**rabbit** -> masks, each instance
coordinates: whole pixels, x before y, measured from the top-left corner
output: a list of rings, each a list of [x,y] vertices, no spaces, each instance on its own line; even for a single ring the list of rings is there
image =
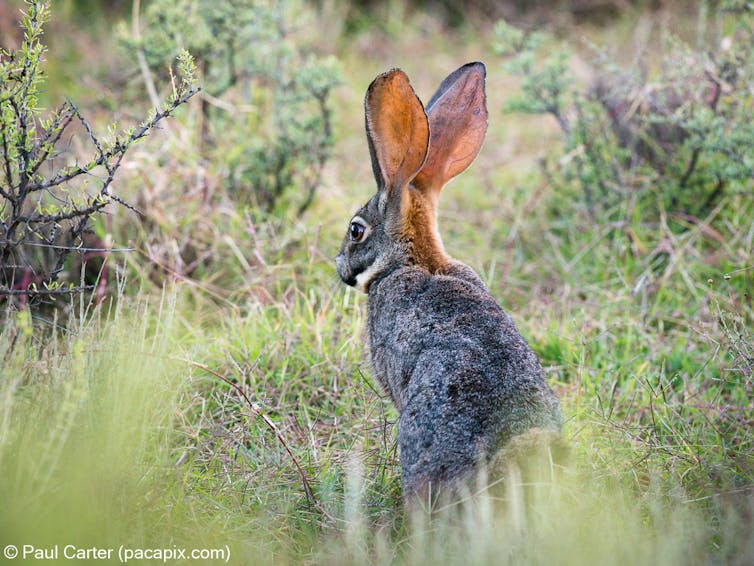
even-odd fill
[[[475,61],[459,68],[444,80],[425,108],[402,71],[396,68],[378,76],[368,88],[365,99],[366,133],[378,192],[350,220],[347,233],[334,263],[341,281],[367,294],[367,330],[372,370],[399,412],[398,439],[403,495],[408,500],[468,482],[481,467],[489,464],[513,438],[536,429],[559,436],[562,420],[559,400],[546,383],[538,358],[473,269],[447,256],[437,226],[437,204],[442,187],[471,164],[481,148],[487,129],[485,65]]]

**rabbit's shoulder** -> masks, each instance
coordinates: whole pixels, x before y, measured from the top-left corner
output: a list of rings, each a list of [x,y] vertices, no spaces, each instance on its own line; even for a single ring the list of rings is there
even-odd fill
[[[395,269],[370,288],[369,297],[370,309],[385,313],[392,313],[416,311],[430,315],[436,310],[440,309],[446,317],[452,314],[451,307],[469,307],[473,308],[477,305],[488,308],[492,305],[500,308],[481,279],[473,269],[459,262],[452,262],[440,273],[433,274],[419,266],[407,266]]]
[[[388,347],[396,355],[410,361],[421,351],[430,347],[452,349],[460,347],[476,349],[491,349],[522,340],[512,320],[490,293],[482,281],[473,270],[460,263],[454,267],[452,272],[444,274],[432,274],[418,267],[406,267],[395,270],[370,288],[368,310],[370,342],[372,347]]]

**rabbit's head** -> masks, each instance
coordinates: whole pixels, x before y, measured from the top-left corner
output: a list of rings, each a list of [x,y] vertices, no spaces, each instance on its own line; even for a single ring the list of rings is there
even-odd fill
[[[414,92],[405,73],[396,68],[377,77],[368,88],[365,99],[366,129],[373,170],[377,184],[377,193],[352,218],[336,261],[338,274],[344,282],[366,292],[371,282],[381,275],[405,265],[415,265],[434,273],[442,272],[450,261],[443,247],[437,227],[437,204],[440,192],[447,182],[468,167],[478,153],[486,133],[487,121],[485,86],[485,66],[476,62],[465,65],[449,75],[442,83],[425,108]]]

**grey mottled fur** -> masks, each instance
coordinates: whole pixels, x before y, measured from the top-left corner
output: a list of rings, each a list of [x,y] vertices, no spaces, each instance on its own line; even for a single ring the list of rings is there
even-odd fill
[[[400,412],[398,439],[402,466],[402,481],[406,495],[419,491],[429,482],[444,485],[466,476],[515,436],[533,428],[560,429],[561,419],[558,401],[547,385],[539,362],[510,319],[475,275],[431,275],[419,268],[407,266],[395,269],[373,281],[369,288],[368,319],[370,350],[373,369]]]
[[[343,282],[356,286],[356,275],[370,272],[364,287],[368,292],[368,333],[371,361],[374,372],[400,413],[398,435],[404,497],[423,493],[431,483],[433,489],[452,486],[470,477],[479,466],[489,462],[515,436],[533,429],[560,430],[562,417],[558,400],[546,383],[540,363],[509,317],[473,270],[459,262],[451,262],[443,273],[432,273],[413,262],[411,242],[400,239],[400,208],[387,198],[385,187],[379,187],[377,194],[355,215],[365,221],[371,231],[365,241],[357,243],[346,236],[335,264]]]

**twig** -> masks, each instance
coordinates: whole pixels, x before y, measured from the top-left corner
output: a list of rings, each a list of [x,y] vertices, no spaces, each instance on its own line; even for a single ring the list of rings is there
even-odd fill
[[[95,288],[92,284],[86,286],[82,286],[70,288],[52,289],[10,289],[0,285],[0,296],[41,296],[64,295],[69,295],[91,290]]]
[[[157,111],[153,117],[144,123],[124,140],[118,141],[114,144],[113,148],[105,152],[97,158],[83,166],[76,166],[68,170],[60,172],[52,178],[42,182],[29,184],[28,191],[38,191],[62,184],[82,174],[88,173],[97,167],[105,165],[105,161],[124,153],[133,143],[146,136],[160,121],[169,116],[181,105],[199,91],[199,87],[193,87],[185,92],[182,96],[174,100],[166,110]]]
[[[696,146],[693,151],[690,160],[684,173],[679,182],[679,189],[681,190],[685,188],[696,167],[701,150],[701,146]]]
[[[7,186],[11,192],[13,183],[12,172],[10,165],[10,159],[7,158],[8,154],[8,145],[5,126],[3,122],[0,132],[2,140],[2,147],[4,159],[3,158]],[[0,186],[0,196],[10,201],[11,200],[11,194],[7,192]]]
[[[39,247],[53,249],[59,249],[82,252],[124,253],[136,251],[136,248],[95,248],[76,246],[65,246],[46,243],[42,244],[40,243],[26,242],[22,245],[26,246]],[[1,245],[6,242],[0,242]]]
[[[308,501],[316,506],[322,511],[321,507],[317,503],[312,490],[307,476],[296,457],[277,427],[261,410],[257,404],[252,402],[240,386],[235,383],[228,378],[213,370],[207,366],[198,362],[190,361],[191,365],[209,373],[226,383],[236,390],[243,398],[255,416],[259,418],[272,430],[276,437],[289,455],[297,470],[301,478],[304,490]]]
[[[71,111],[70,107],[64,113],[65,103],[60,109],[58,114],[50,128],[44,131],[42,137],[35,146],[35,155],[29,175],[33,177],[41,166],[47,159],[54,148],[62,136],[63,133],[73,119],[74,115]]]

